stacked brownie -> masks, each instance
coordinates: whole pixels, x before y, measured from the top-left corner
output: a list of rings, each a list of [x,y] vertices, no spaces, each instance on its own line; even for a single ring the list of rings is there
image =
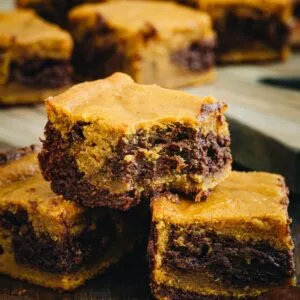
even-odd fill
[[[295,284],[295,274],[292,250],[293,246],[289,228],[290,220],[287,212],[288,200],[284,179],[279,175],[260,172],[243,173],[231,171],[230,137],[227,123],[224,116],[227,106],[211,97],[202,98],[152,85],[137,84],[128,75],[116,73],[105,79],[78,84],[58,96],[47,98],[46,103],[48,121],[41,151],[31,148],[0,156],[0,243],[1,247],[0,272],[44,286],[67,290],[74,289],[86,280],[103,271],[130,250],[147,224],[144,209],[151,201],[152,222],[148,248],[153,296],[159,299],[250,299],[274,287],[287,287]]]

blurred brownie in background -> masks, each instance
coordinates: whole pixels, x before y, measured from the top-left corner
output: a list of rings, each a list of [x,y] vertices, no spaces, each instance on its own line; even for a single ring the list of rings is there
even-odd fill
[[[213,24],[218,36],[217,57],[217,61],[221,63],[260,62],[278,60],[287,60],[289,52],[289,46],[290,26],[292,6],[291,0],[227,0],[179,0],[180,2],[197,8],[208,13],[213,18]]]
[[[16,0],[17,7],[22,8],[28,8],[33,9],[42,17],[51,22],[57,23],[62,26],[66,26],[67,15],[68,11],[75,6],[87,2],[103,2],[100,0]]]
[[[152,230],[148,247],[149,253],[153,294],[156,299],[203,299],[212,300],[255,299],[258,294],[275,287],[286,287],[295,285],[295,267],[293,259],[293,243],[289,227],[290,221],[287,210],[288,204],[287,189],[283,178],[279,175],[260,172],[233,172],[214,189],[205,201],[198,203],[194,203],[183,197],[177,197],[173,195],[162,195],[155,198],[152,204]]]
[[[215,35],[212,29],[211,20],[207,14],[171,2],[147,1],[116,1],[100,4],[87,4],[76,7],[69,14],[70,29],[75,41],[75,70],[86,79],[94,79],[106,77],[117,71],[121,71],[131,75],[137,83],[156,83],[162,86],[171,88],[194,84],[199,84],[212,81],[215,77]]]
[[[300,49],[300,0],[294,0],[293,13],[292,32],[291,39],[291,43],[294,48]]]
[[[49,183],[44,180],[40,172],[37,156],[38,148],[34,147],[29,147],[6,153],[0,153],[0,273],[11,277],[54,289],[67,290],[72,290],[83,284],[87,280],[104,271],[131,250],[142,234],[142,229],[147,227],[141,206],[127,213],[120,212],[103,208],[95,210],[88,210],[55,194],[51,191]]]
[[[62,91],[71,84],[72,69],[70,63],[73,47],[73,42],[71,36],[66,32],[55,25],[48,23],[40,18],[32,10],[18,10],[9,12],[0,12],[0,103],[5,104],[30,103],[35,103],[43,100],[50,95],[54,95]]]

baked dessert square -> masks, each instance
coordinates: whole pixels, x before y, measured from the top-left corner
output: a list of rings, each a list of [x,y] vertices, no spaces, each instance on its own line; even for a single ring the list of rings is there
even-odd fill
[[[75,41],[75,53],[74,64],[78,75],[86,79],[96,79],[108,76],[117,71],[129,74],[136,82],[147,84],[156,83],[162,86],[171,88],[204,83],[212,81],[215,77],[214,59],[215,35],[212,29],[210,17],[205,13],[181,6],[171,2],[147,1],[113,1],[101,4],[85,4],[72,9],[69,14],[69,26]]]
[[[16,0],[17,7],[21,8],[25,8],[34,9],[39,15],[47,20],[58,24],[64,27],[67,25],[67,14],[69,10],[75,6],[83,3],[102,2],[101,0],[58,0]]]
[[[49,183],[44,180],[39,170],[37,155],[37,148],[32,147],[21,149],[8,153],[0,153],[0,273],[35,284],[55,289],[66,290],[73,290],[95,275],[103,272],[111,265],[116,262],[130,250],[141,235],[141,224],[145,224],[145,220],[142,216],[141,207],[126,213],[111,210],[103,208],[90,211],[53,193],[50,188]]]
[[[295,48],[300,49],[300,1],[298,0],[294,0],[293,5],[293,17],[292,26],[291,41],[291,45]]]
[[[289,227],[290,221],[287,210],[288,203],[287,190],[283,179],[280,175],[258,172],[233,172],[214,189],[205,202],[195,203],[173,194],[167,194],[156,197],[152,203],[152,229],[148,249],[149,253],[152,283],[152,292],[157,299],[231,299],[252,299],[261,293],[273,287],[280,287],[291,286],[295,284],[295,272],[293,258],[293,244]]]
[[[89,207],[101,206],[126,210],[137,204],[144,198],[158,192],[173,190],[183,193],[199,201],[228,174],[231,168],[230,138],[227,124],[224,115],[227,105],[210,97],[201,98],[179,91],[165,89],[155,85],[143,85],[135,83],[127,74],[116,73],[106,79],[83,83],[76,85],[64,93],[46,100],[46,109],[48,117],[42,151],[39,155],[40,165],[45,179],[51,181],[51,186],[54,192]]]
[[[180,2],[193,5],[208,13],[212,18],[213,22],[213,26],[217,33],[218,40],[218,44],[216,52],[217,62],[222,63],[259,62],[279,60],[287,60],[289,53],[289,43],[291,10],[291,0],[267,0],[263,1],[255,0],[226,0],[228,1],[220,0],[181,0]]]
[[[43,100],[47,97],[61,92],[67,87],[71,85],[71,78],[72,70],[70,63],[73,46],[73,42],[71,36],[65,31],[56,26],[46,22],[39,17],[31,10],[15,10],[17,11],[0,12],[0,103],[5,104],[30,103],[35,103]]]

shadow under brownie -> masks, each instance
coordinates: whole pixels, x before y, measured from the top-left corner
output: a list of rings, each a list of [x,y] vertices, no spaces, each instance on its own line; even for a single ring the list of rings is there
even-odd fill
[[[271,288],[295,285],[295,268],[293,258],[293,244],[289,227],[290,221],[287,210],[288,203],[287,190],[283,179],[280,175],[258,172],[233,172],[214,189],[206,201],[199,203],[194,203],[184,198],[169,194],[156,197],[152,204],[152,230],[148,247],[152,280],[152,289],[154,296],[158,299],[225,299],[250,299]]]
[[[31,147],[0,155],[0,273],[46,287],[64,290],[72,290],[83,284],[87,280],[98,274],[102,273],[110,266],[132,249],[134,245],[141,236],[141,220],[145,223],[140,207],[125,213],[102,208],[90,211],[81,207],[77,204],[66,200],[52,192],[49,185],[42,177],[39,170],[36,147]]]
[[[210,97],[200,98],[183,92],[164,89],[154,85],[137,85],[128,75],[117,73],[106,79],[77,85],[57,97],[47,99],[46,106],[48,117],[42,151],[39,155],[40,164],[44,177],[51,182],[52,189],[58,194],[89,207],[103,206],[125,210],[129,209],[154,193],[172,190],[184,193],[199,201],[207,195],[211,189],[227,176],[231,168],[230,138],[227,124],[224,115],[227,105]]]

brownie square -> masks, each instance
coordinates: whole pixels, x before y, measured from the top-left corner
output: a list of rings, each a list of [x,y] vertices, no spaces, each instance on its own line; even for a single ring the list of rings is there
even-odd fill
[[[289,227],[290,221],[287,210],[288,204],[287,189],[281,176],[274,174],[256,172],[232,172],[227,178],[214,189],[205,202],[195,203],[171,194],[162,195],[155,198],[152,204],[152,230],[148,248],[150,261],[153,294],[158,299],[250,299],[271,288],[295,285],[295,274],[293,258],[293,244]]]
[[[141,224],[145,225],[145,220],[142,216],[141,207],[128,213],[124,213],[103,208],[90,211],[81,207],[77,204],[66,200],[52,192],[48,183],[43,178],[39,170],[37,155],[37,148],[31,147],[0,155],[0,273],[8,275],[13,278],[24,280],[28,282],[55,289],[66,290],[73,290],[95,275],[101,273],[132,249],[137,239],[141,237]]]
[[[70,61],[72,53],[73,43],[70,35],[55,25],[48,23],[41,19],[30,10],[15,10],[17,11],[0,12],[0,104],[32,103],[42,101],[47,97],[61,92],[71,85],[71,77],[72,69],[70,65]]]
[[[69,10],[75,6],[83,3],[102,2],[101,0],[16,0],[17,7],[22,8],[29,8],[35,10],[37,14],[49,21],[56,23],[64,27],[67,25],[67,14]]]
[[[126,210],[139,203],[143,198],[147,198],[157,192],[173,190],[183,193],[199,201],[228,174],[231,168],[230,139],[228,128],[224,115],[227,106],[210,97],[201,98],[179,91],[168,90],[155,85],[143,85],[135,83],[128,75],[117,73],[108,78],[76,85],[64,93],[46,100],[46,109],[48,116],[48,122],[45,128],[45,138],[42,151],[39,157],[42,172],[46,180],[51,181],[51,186],[54,192],[88,207],[102,206]]]
[[[101,4],[87,4],[74,8],[69,14],[70,29],[75,41],[75,57],[74,61],[77,73],[85,78],[96,79],[106,77],[117,71],[126,73],[139,83],[156,83],[165,87],[177,87],[208,82],[215,78],[214,57],[215,35],[212,29],[210,17],[204,13],[169,2],[149,1],[113,1]]]
[[[289,41],[291,13],[291,0],[268,0],[264,1],[254,0],[194,0],[181,0],[180,2],[190,5],[191,4],[199,9],[208,13],[212,18],[213,22],[213,26],[217,33],[218,43],[216,56],[219,63],[229,63],[252,62],[283,60],[287,60],[289,53]]]

